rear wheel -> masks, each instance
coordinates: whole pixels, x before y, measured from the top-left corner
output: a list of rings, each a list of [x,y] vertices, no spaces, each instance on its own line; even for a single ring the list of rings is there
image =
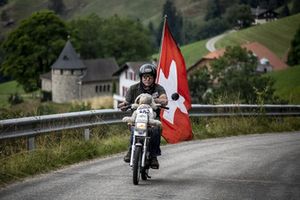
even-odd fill
[[[135,149],[133,161],[133,184],[136,185],[139,183],[140,175],[141,157],[142,153],[141,148],[140,146],[136,146]]]

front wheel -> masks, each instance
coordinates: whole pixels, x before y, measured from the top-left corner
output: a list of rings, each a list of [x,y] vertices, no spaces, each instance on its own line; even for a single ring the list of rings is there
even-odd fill
[[[135,149],[133,161],[133,184],[136,185],[139,183],[140,175],[141,159],[142,154],[142,150],[141,146],[136,146]]]

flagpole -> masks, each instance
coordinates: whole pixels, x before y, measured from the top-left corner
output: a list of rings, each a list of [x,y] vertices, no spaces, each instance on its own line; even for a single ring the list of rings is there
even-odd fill
[[[165,15],[164,18],[164,22],[162,31],[161,40],[160,46],[160,50],[159,53],[160,51],[159,62],[157,68],[157,69],[160,68],[161,57],[162,55],[160,54],[162,54],[161,50],[162,51],[163,42],[164,38],[165,28],[167,21],[167,15]],[[156,81],[160,80],[159,79],[159,73],[158,71]]]

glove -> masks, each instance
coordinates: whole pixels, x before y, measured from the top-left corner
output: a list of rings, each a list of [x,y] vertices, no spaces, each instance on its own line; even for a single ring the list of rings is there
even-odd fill
[[[119,104],[118,107],[119,109],[120,107],[121,111],[126,111],[128,109],[127,106],[128,105],[127,102],[123,102]]]

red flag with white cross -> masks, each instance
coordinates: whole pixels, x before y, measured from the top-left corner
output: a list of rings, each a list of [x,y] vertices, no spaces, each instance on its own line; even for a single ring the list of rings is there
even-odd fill
[[[163,129],[162,134],[168,143],[176,143],[182,141],[189,140],[193,138],[190,120],[189,116],[188,111],[191,107],[191,99],[188,86],[186,69],[185,62],[180,50],[177,45],[171,33],[167,22],[167,18],[165,18],[162,37],[161,47],[160,58],[157,71],[157,77],[156,82],[164,87],[166,91],[168,99],[168,104],[169,110],[164,109],[160,115]],[[179,93],[179,99],[175,101],[170,97],[175,93]]]

